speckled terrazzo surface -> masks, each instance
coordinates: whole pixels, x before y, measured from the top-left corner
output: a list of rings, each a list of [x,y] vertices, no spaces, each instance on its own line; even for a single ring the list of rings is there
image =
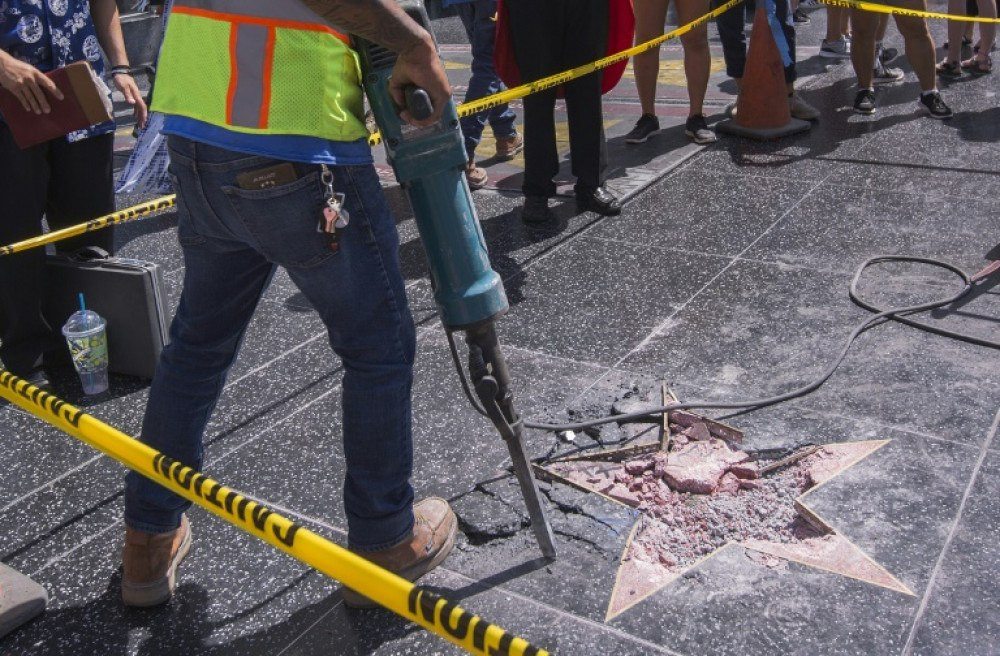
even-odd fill
[[[821,10],[800,31],[803,96],[824,112],[810,134],[773,145],[728,140],[703,150],[688,146],[676,128],[684,89],[663,84],[662,111],[674,127],[635,151],[612,143],[612,186],[632,196],[621,218],[602,219],[559,204],[557,227],[529,231],[517,219],[516,168],[491,168],[499,188],[474,195],[495,267],[504,277],[513,309],[500,325],[524,415],[537,419],[604,415],[624,390],[657,389],[664,379],[681,399],[776,393],[818,373],[863,313],[846,296],[851,273],[863,258],[884,252],[940,257],[973,272],[1000,255],[1000,83],[992,76],[942,86],[957,117],[945,124],[916,116],[914,74],[880,94],[880,110],[872,119],[852,115],[853,81],[848,64],[828,67],[816,56],[824,22]],[[825,388],[797,402],[725,419],[745,432],[750,451],[778,451],[802,444],[889,439],[888,444],[809,496],[809,507],[914,592],[913,596],[793,562],[774,566],[740,546],[726,549],[609,621],[605,612],[635,511],[553,481],[540,484],[561,555],[553,564],[539,560],[501,440],[464,402],[436,317],[412,218],[399,188],[389,187],[403,242],[401,256],[420,333],[414,397],[415,484],[419,494],[449,497],[462,521],[457,550],[425,583],[465,607],[557,654],[694,656],[734,654],[984,656],[1000,653],[998,498],[1000,491],[1000,353],[892,325],[867,333]],[[145,612],[124,609],[118,600],[122,466],[7,406],[0,409],[0,560],[41,582],[52,598],[47,614],[0,641],[0,655],[222,655],[301,656],[455,654],[457,649],[386,612],[345,610],[335,583],[200,510],[191,513],[196,545],[182,567],[177,598],[167,607]],[[277,275],[262,304],[207,433],[206,472],[228,484],[254,493],[332,540],[345,541],[340,486],[344,472],[339,436],[339,363],[327,347],[321,323],[285,275]],[[173,311],[184,275],[172,215],[120,228],[120,254],[160,262]],[[91,404],[65,375],[55,381],[63,396],[132,435],[139,429],[146,391],[142,381],[115,378],[111,398]],[[861,287],[884,306],[940,295],[953,281],[922,269],[885,267]],[[933,316],[935,323],[1000,339],[1000,280],[993,278],[962,306]],[[636,429],[613,425],[563,444],[547,433],[529,431],[527,448],[533,456],[621,446],[638,437]],[[628,78],[608,99],[606,119],[628,127],[640,113]],[[451,19],[437,25],[456,87],[463,84],[465,54]],[[717,73],[709,93],[709,111],[719,113],[732,89]],[[680,50],[667,48],[663,59],[676,61]],[[943,42],[943,24],[931,30]]]

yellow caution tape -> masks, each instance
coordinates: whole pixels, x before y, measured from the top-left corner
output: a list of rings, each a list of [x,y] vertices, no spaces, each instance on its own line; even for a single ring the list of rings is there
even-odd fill
[[[984,18],[976,16],[960,15],[951,15],[945,13],[903,8],[857,0],[821,0],[824,4],[835,6],[860,9],[865,11],[922,18],[943,19],[966,22],[991,23],[1000,23],[1000,18]]]
[[[393,612],[420,625],[471,653],[486,656],[549,656],[547,652],[464,610],[436,594],[381,568],[193,469],[164,455],[58,398],[5,371],[0,371],[0,396],[61,430],[119,461],[126,466],[371,599]]]
[[[176,204],[176,195],[169,195],[134,206],[73,226],[9,245],[0,247],[0,257],[10,255],[101,229],[111,225],[132,221],[172,207]]]
[[[465,117],[547,89],[559,86],[578,78],[611,66],[617,63],[658,47],[665,42],[681,36],[699,27],[743,2],[745,0],[729,0],[725,4],[686,24],[651,40],[597,60],[593,62],[488,96],[459,105],[457,111],[459,117]],[[374,146],[381,142],[381,135],[377,132],[369,136],[369,145]]]

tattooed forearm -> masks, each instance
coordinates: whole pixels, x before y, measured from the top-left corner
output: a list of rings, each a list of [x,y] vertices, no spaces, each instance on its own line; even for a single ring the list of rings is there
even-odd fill
[[[335,26],[349,33],[360,36],[398,53],[405,53],[415,48],[427,46],[431,43],[429,34],[401,10],[394,0],[301,0],[304,4]]]

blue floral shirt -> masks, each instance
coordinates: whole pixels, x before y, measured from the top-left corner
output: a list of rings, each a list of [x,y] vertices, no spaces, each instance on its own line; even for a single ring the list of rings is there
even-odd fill
[[[77,61],[88,61],[98,75],[104,74],[104,62],[91,14],[89,0],[0,0],[0,48],[15,57],[44,71],[49,71]],[[111,132],[115,129],[114,122],[108,122],[72,133],[66,137],[70,142]]]

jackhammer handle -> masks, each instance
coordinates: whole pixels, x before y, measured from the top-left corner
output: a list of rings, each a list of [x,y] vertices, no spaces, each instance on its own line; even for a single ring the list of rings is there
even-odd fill
[[[428,93],[424,89],[414,86],[409,86],[404,90],[406,106],[413,118],[420,121],[430,118],[433,114],[434,109]]]

